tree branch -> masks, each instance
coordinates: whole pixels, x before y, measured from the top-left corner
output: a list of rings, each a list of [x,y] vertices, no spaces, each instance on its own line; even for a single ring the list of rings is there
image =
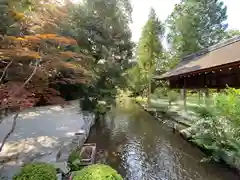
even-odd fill
[[[18,111],[14,116],[12,127],[9,132],[8,132],[4,138],[0,147],[0,152],[2,151],[3,147],[7,140],[14,131],[16,126],[16,123],[19,113]],[[38,62],[37,60],[35,67],[33,71],[29,77],[22,85],[19,89],[12,93],[14,94],[10,95],[13,96],[20,92],[24,87],[32,78],[36,73],[39,63],[40,65],[41,60],[41,58]],[[4,70],[4,72],[6,68],[7,71],[7,68],[13,63],[11,62],[10,62]],[[1,108],[0,109],[1,110],[5,108],[3,107]]]
[[[0,79],[0,84],[3,79],[7,71],[7,70],[13,62],[12,60],[9,64],[8,62],[8,65],[5,67]]]
[[[39,63],[40,65],[40,60],[39,62],[37,62],[33,71],[26,81],[24,82],[20,88],[19,88],[14,92],[13,92],[11,96],[13,96],[19,93],[24,87],[32,78],[36,73]],[[0,110],[2,110],[6,107],[1,107]]]
[[[4,138],[0,147],[0,152],[2,151],[3,147],[7,140],[14,131],[15,130],[17,118],[19,114],[19,112],[16,114],[15,115],[13,121],[12,127],[9,132],[8,132]],[[21,90],[32,78],[35,74],[37,70],[38,66],[39,63],[36,63],[36,65],[33,71],[29,77],[18,90],[13,93],[12,96],[16,95],[17,93],[21,91]],[[0,110],[3,109],[2,107]]]
[[[12,126],[10,130],[6,135],[3,140],[0,147],[0,153],[2,151],[3,147],[7,140],[14,131],[16,126],[16,123],[19,113],[16,113],[14,116]]]
[[[36,63],[35,67],[33,71],[29,77],[22,85],[19,89],[12,94],[13,97],[15,95],[22,90],[25,86],[32,78],[36,73],[39,63]]]

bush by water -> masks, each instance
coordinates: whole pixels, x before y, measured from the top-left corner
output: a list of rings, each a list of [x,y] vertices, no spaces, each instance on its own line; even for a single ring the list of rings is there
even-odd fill
[[[56,174],[56,170],[55,169],[52,165],[45,163],[31,163],[26,165],[22,168],[20,173],[14,176],[13,180],[57,180]]]
[[[192,140],[197,144],[205,149],[212,151],[212,155],[210,159],[217,161],[223,159],[227,159],[231,165],[235,166],[240,167],[240,90],[229,88],[224,92],[216,94],[213,98],[213,104],[210,105],[197,107],[195,110],[200,118],[189,130]]]
[[[80,171],[77,172],[73,178],[73,180],[123,180],[123,179],[115,170],[110,167],[106,165],[95,164],[97,165],[92,165],[85,168]]]

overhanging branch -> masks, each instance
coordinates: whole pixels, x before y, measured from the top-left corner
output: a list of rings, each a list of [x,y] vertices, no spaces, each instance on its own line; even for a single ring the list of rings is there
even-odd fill
[[[12,126],[10,130],[6,135],[3,140],[0,147],[0,152],[2,151],[3,147],[7,140],[14,131],[16,127],[16,125],[17,121],[16,123],[19,113],[19,112],[15,114],[14,117]],[[13,96],[20,92],[24,87],[32,78],[36,73],[38,66],[40,62],[41,61],[37,62],[35,67],[33,71],[29,77],[17,91],[13,92],[14,93],[10,96]],[[1,110],[2,110],[5,108],[3,107],[1,108],[0,109]]]
[[[3,140],[0,147],[0,153],[2,151],[3,147],[7,140],[14,131],[16,126],[16,123],[19,113],[18,113],[14,115],[12,126],[10,130],[6,135]]]
[[[5,67],[0,79],[0,83],[1,83],[7,71],[7,70],[13,62],[12,60],[9,64],[8,62],[8,65]]]

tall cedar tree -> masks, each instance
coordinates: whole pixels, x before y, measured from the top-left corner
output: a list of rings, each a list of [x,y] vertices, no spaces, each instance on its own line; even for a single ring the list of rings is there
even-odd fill
[[[130,70],[130,82],[133,91],[138,94],[141,94],[147,90],[149,82],[154,72],[155,72],[157,63],[161,63],[160,59],[163,53],[163,48],[161,42],[161,37],[163,36],[164,32],[164,27],[161,21],[158,19],[154,9],[151,9],[148,20],[143,28],[141,36],[138,45],[136,53],[137,63],[137,65]]]
[[[168,39],[170,43],[172,49],[178,56],[182,57],[195,52],[203,48],[205,48],[217,43],[223,39],[226,36],[225,31],[227,27],[227,22],[226,24],[227,16],[227,9],[222,0],[183,0],[175,6],[174,10],[167,20],[167,23],[170,31],[168,35]]]

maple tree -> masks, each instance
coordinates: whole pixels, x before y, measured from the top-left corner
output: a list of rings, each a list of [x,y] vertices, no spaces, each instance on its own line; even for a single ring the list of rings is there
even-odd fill
[[[60,104],[66,102],[56,87],[62,84],[71,84],[73,85],[90,83],[91,75],[86,68],[87,66],[87,61],[91,58],[83,54],[70,51],[71,47],[78,46],[77,43],[74,39],[67,37],[59,36],[55,34],[38,34],[33,36],[13,37],[15,36],[4,36],[0,44],[0,70],[2,70],[0,86],[0,111],[13,111],[17,112],[15,116],[11,129],[4,139],[3,143],[1,145],[0,152],[6,140],[14,130],[16,125],[16,120],[19,112],[26,108],[38,105]]]
[[[65,103],[65,100],[75,99],[79,97],[83,97],[88,99],[101,100],[103,97],[112,98],[117,86],[120,86],[121,75],[125,69],[129,59],[132,55],[132,51],[131,33],[129,27],[131,19],[131,7],[128,0],[116,0],[112,2],[106,1],[86,1],[84,5],[78,4],[74,4],[68,0],[57,2],[57,0],[2,0],[0,3],[0,9],[2,13],[0,17],[0,77],[1,81],[0,86],[0,111],[13,111],[18,112],[29,107],[44,105],[57,104]],[[14,120],[12,128],[6,136],[6,140],[16,127],[17,112]],[[100,13],[97,17],[95,11]]]
[[[1,106],[7,106],[7,107],[16,105],[18,101],[25,103],[24,99],[28,99],[27,102],[33,106],[38,103],[41,98],[43,98],[44,104],[54,104],[52,101],[56,100],[61,101],[60,92],[53,88],[55,84],[75,84],[88,83],[90,74],[86,69],[86,62],[89,58],[87,56],[67,50],[65,50],[71,46],[77,46],[75,39],[63,37],[55,34],[39,34],[41,35],[27,36],[19,38],[8,36],[4,37],[0,46],[1,60],[2,68],[7,67],[3,72],[2,83],[0,91]],[[13,99],[11,89],[15,89],[16,86],[24,82],[32,72],[35,66],[37,66],[35,74],[22,90],[26,92],[19,92]],[[23,96],[19,96],[20,93]],[[59,96],[59,98],[55,97]]]
[[[19,36],[38,33],[57,33],[58,24],[66,17],[68,10],[68,6],[72,3],[68,2],[65,6],[60,1],[56,0],[0,0],[0,12],[1,10],[0,19],[0,34],[3,35],[7,34],[8,35],[12,35]]]

